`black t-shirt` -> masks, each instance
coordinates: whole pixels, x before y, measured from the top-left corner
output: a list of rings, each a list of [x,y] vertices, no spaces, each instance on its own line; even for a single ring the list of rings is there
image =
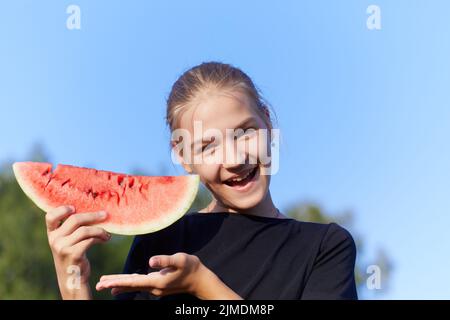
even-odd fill
[[[149,267],[149,258],[155,255],[183,252],[198,256],[204,265],[214,272],[221,280],[244,299],[357,299],[354,272],[356,253],[355,243],[351,235],[347,230],[335,223],[325,224],[303,222],[292,219],[282,219],[221,212],[219,213],[194,213],[186,215],[170,226],[157,232],[144,235],[136,236],[129,253],[123,273],[140,273],[145,274],[156,270]],[[144,292],[118,294],[117,299],[197,299],[186,293],[157,298]]]

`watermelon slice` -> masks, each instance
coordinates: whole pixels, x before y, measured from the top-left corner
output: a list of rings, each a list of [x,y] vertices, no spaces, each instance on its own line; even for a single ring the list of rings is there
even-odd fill
[[[198,191],[199,175],[169,176],[136,176],[67,165],[58,165],[52,173],[52,164],[37,162],[18,162],[13,164],[13,168],[16,179],[24,192],[37,206],[46,212],[61,205],[72,205],[76,208],[76,212],[92,212],[104,210],[108,213],[108,217],[102,222],[97,225],[112,233],[127,235],[133,235],[154,232],[169,226],[183,216],[190,207]]]

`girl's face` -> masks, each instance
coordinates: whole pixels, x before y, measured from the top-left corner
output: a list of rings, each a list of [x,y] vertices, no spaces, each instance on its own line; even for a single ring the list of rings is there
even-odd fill
[[[262,161],[261,156],[270,155],[270,136],[266,124],[246,94],[239,91],[214,93],[200,96],[182,115],[180,121],[180,128],[188,131],[191,138],[191,147],[186,149],[191,153],[190,163],[182,163],[186,170],[199,175],[202,182],[212,193],[220,205],[233,210],[248,210],[259,204],[267,195],[271,176],[267,174],[267,160]],[[264,131],[265,135],[259,135]]]

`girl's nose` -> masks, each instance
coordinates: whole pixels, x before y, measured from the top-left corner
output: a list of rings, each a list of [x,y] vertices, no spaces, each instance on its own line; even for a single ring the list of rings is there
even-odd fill
[[[240,168],[238,167],[242,166],[242,164],[238,162],[233,162],[235,163],[229,162],[225,162],[222,164],[223,168],[227,169],[231,169]]]
[[[248,159],[248,156],[247,151],[246,153],[244,149],[239,148],[231,149],[234,146],[228,146],[230,147],[225,150],[223,161],[223,167],[227,169],[231,169],[240,167],[241,166],[245,165]]]

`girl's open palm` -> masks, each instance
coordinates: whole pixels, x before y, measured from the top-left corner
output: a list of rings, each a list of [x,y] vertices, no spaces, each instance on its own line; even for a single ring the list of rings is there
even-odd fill
[[[195,294],[196,290],[196,285],[202,275],[207,269],[200,261],[197,256],[184,253],[177,253],[173,255],[160,255],[151,257],[149,261],[150,267],[161,270],[147,274],[126,274],[108,275],[102,276],[96,286],[96,290],[110,289],[113,296],[125,292],[146,291],[156,296],[163,296],[178,293],[188,293]]]

